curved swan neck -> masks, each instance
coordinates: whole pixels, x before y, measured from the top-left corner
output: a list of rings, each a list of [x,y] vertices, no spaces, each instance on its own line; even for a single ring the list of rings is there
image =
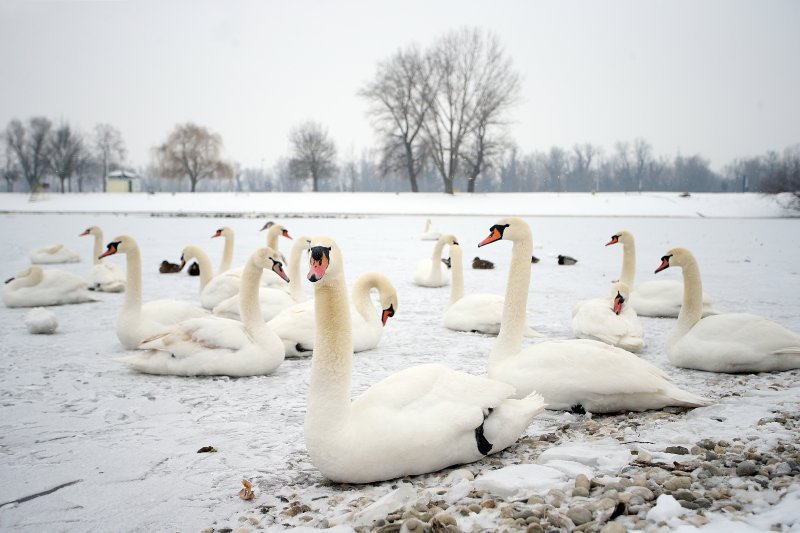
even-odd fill
[[[670,339],[681,337],[687,332],[702,318],[703,310],[702,296],[703,292],[700,271],[697,262],[693,258],[690,260],[686,260],[682,267],[683,285],[684,283],[682,305],[679,313],[677,322],[675,327],[670,335]]]
[[[34,287],[42,282],[44,275],[44,270],[38,266],[33,266],[28,269],[27,275],[20,277],[15,277],[11,283],[15,288],[30,287]]]
[[[300,273],[300,258],[302,251],[308,247],[309,237],[304,235],[296,238],[290,253],[290,259],[288,267],[289,271],[289,289],[293,300],[299,303],[307,300],[308,298],[302,288]]]
[[[94,238],[93,255],[93,265],[101,264],[102,262],[99,257],[103,252],[102,244],[104,243],[103,237],[103,232],[98,228],[92,233]]]
[[[126,265],[127,285],[125,293],[125,308],[132,309],[140,310],[142,303],[142,286],[141,255],[137,244],[132,244],[126,254]]]
[[[451,295],[448,307],[450,307],[462,298],[464,294],[464,280],[462,251],[460,246],[456,245],[451,245],[449,249],[450,253],[451,262],[452,278]]]
[[[267,247],[271,248],[277,252],[279,251],[278,246],[279,237],[282,232],[283,227],[278,224],[274,224],[267,229],[266,241]]]
[[[510,265],[500,330],[497,339],[489,357],[490,366],[520,352],[524,334],[527,328],[526,321],[526,310],[531,273],[530,260],[533,248],[532,239],[528,237],[514,242],[512,250],[512,260]]]
[[[197,246],[192,245],[185,248],[184,253],[184,259],[188,260],[195,259],[199,265],[200,271],[200,292],[202,292],[205,287],[214,277],[212,264],[209,257],[204,250]]]
[[[261,327],[266,327],[262,314],[260,303],[259,292],[260,281],[262,276],[263,269],[255,263],[253,258],[251,257],[246,264],[242,273],[240,284],[239,299],[241,319],[243,324],[248,330],[252,331]]]
[[[335,280],[329,280],[327,285],[315,285],[315,297],[314,301],[316,322],[315,342],[311,365],[311,374],[306,423],[321,431],[327,428],[340,428],[346,422],[350,412],[351,392],[352,357],[353,351],[351,321],[344,276],[340,274]]]
[[[358,278],[353,287],[351,296],[353,305],[366,322],[374,322],[379,320],[379,313],[376,309],[370,297],[370,291],[376,288],[383,297],[386,293],[386,288],[379,274],[374,272],[364,274]]]
[[[636,253],[635,242],[632,236],[629,236],[623,244],[623,259],[622,268],[620,276],[620,281],[626,284],[629,288],[633,288],[635,279],[636,261]]]
[[[219,271],[220,274],[230,269],[232,264],[233,256],[233,251],[235,239],[233,232],[227,232],[224,236],[225,241],[222,258]],[[201,274],[202,276],[202,269]]]

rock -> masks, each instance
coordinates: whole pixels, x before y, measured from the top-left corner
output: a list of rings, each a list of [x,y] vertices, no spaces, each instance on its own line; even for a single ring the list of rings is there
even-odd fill
[[[627,489],[627,492],[636,495],[640,497],[645,501],[652,501],[655,497],[652,491],[646,487],[640,486],[635,486]]]
[[[673,496],[678,500],[693,501],[696,499],[695,495],[690,491],[686,489],[680,489],[673,492]]]
[[[573,489],[572,494],[573,497],[588,497],[589,495],[589,489],[584,487],[577,487]]]
[[[482,502],[482,507],[490,509],[495,508],[496,505],[494,500],[490,499],[489,499]]]
[[[685,455],[689,454],[689,450],[686,448],[682,446],[668,446],[664,452],[669,453],[681,455]]]
[[[746,460],[741,462],[736,468],[736,474],[741,477],[742,476],[752,476],[758,473],[758,469],[754,462],[750,460]]]
[[[534,495],[534,496],[529,497],[526,503],[530,505],[543,504],[545,503],[545,499],[543,497]]]
[[[672,492],[676,491],[680,489],[686,489],[690,488],[691,484],[691,478],[687,477],[678,476],[674,476],[666,480],[663,484],[664,489],[668,491]]]
[[[590,489],[591,484],[588,478],[583,474],[577,474],[575,481],[575,488],[583,488]]]
[[[584,524],[591,521],[593,517],[590,510],[583,506],[574,506],[567,511],[567,516],[575,525],[579,525]]]
[[[442,527],[451,526],[457,526],[457,522],[454,517],[446,513],[439,513],[433,517],[432,524],[435,528],[437,525]]]
[[[403,533],[424,533],[426,524],[420,520],[415,518],[410,518],[412,519],[407,520],[401,525],[400,532]]]
[[[703,439],[697,443],[698,446],[704,448],[708,450],[713,450],[716,444],[711,440],[709,439]]]
[[[605,525],[600,531],[600,533],[627,533],[627,528],[622,523],[618,522],[610,522]]]
[[[480,513],[482,509],[481,505],[476,503],[475,503],[468,505],[468,510],[473,513]]]
[[[527,533],[544,533],[544,531],[543,527],[539,524],[530,524],[527,528]]]

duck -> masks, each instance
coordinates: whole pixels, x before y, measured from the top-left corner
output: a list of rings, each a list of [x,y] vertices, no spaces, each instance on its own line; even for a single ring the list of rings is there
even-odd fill
[[[383,328],[389,318],[394,316],[398,308],[398,300],[395,288],[386,276],[377,272],[367,272],[358,278],[352,289],[350,314],[352,322],[353,351],[357,353],[375,348],[381,339]],[[267,323],[283,341],[287,357],[309,357],[314,348],[316,324],[313,299],[296,305],[282,311],[273,319]],[[369,294],[374,288],[379,294],[380,309],[376,310]]]
[[[472,262],[472,269],[494,269],[494,263],[488,260],[481,259],[476,256]]]
[[[121,266],[117,264],[108,262],[103,262],[98,258],[102,251],[104,241],[102,229],[97,226],[91,226],[78,236],[94,236],[93,255],[92,253],[93,265],[89,280],[88,289],[101,292],[110,292],[115,293],[125,291],[126,280],[125,273]]]
[[[588,339],[550,340],[522,348],[522,341],[526,325],[524,319],[531,274],[529,263],[532,247],[532,236],[528,224],[519,217],[507,217],[500,220],[490,228],[489,235],[477,245],[481,247],[501,240],[513,242],[512,254],[500,332],[489,355],[488,368],[489,377],[512,385],[516,390],[516,397],[521,397],[535,390],[542,395],[549,409],[579,412],[606,413],[660,409],[669,406],[696,407],[708,405],[711,401],[681,389],[673,384],[665,372],[628,351],[599,341]]]
[[[578,338],[595,339],[634,353],[640,352],[644,347],[644,332],[635,310],[628,304],[629,290],[627,285],[619,281],[612,284],[611,298],[595,298],[577,302],[573,308],[571,324],[573,335]]]
[[[777,323],[758,315],[746,313],[724,313],[703,317],[702,284],[699,266],[693,253],[685,248],[674,248],[661,258],[661,263],[655,271],[657,273],[671,267],[682,268],[683,284],[683,300],[677,322],[667,338],[666,351],[670,362],[676,366],[712,372],[735,373],[783,371],[800,368],[800,336]]]
[[[67,248],[62,244],[55,244],[49,246],[32,250],[29,253],[29,258],[32,264],[50,264],[67,263],[80,262],[80,254]]]
[[[5,281],[2,294],[3,301],[8,308],[22,307],[36,307],[83,303],[97,301],[87,289],[87,281],[82,277],[70,272],[53,269],[44,270],[40,265],[32,265]]]
[[[559,254],[557,258],[557,263],[560,265],[573,265],[577,263],[577,259],[573,258],[574,257]]]
[[[451,296],[447,307],[443,315],[443,324],[447,329],[497,335],[500,330],[504,301],[503,296],[487,293],[464,295],[464,282],[461,246],[456,243],[449,246],[450,255],[453,265],[452,273]],[[541,335],[528,328],[524,334],[532,337]]]
[[[445,245],[450,245],[457,244],[457,240],[455,236],[450,234],[440,236],[435,246],[431,258],[418,261],[413,281],[416,285],[426,287],[439,287],[444,286],[450,283],[450,274],[448,268],[443,266],[441,260],[442,250]]]
[[[612,235],[606,246],[622,243],[623,247],[623,261],[620,280],[628,286],[631,292],[628,303],[636,312],[638,316],[676,318],[680,312],[683,296],[683,287],[681,281],[671,280],[653,280],[639,284],[634,284],[636,269],[636,250],[634,237],[631,232],[623,230]],[[703,317],[717,313],[713,306],[713,300],[708,294],[703,294]]]
[[[190,264],[187,270],[187,275],[194,277],[196,277],[200,275],[200,269],[199,264],[195,261]]]
[[[432,223],[430,218],[426,219],[424,230],[420,236],[420,240],[426,240],[437,241],[441,237],[441,233],[431,229],[431,223]]]
[[[351,381],[353,352],[352,331],[342,252],[332,238],[323,236],[312,239],[308,279],[314,284],[316,329],[304,430],[305,445],[314,466],[329,480],[342,483],[367,483],[432,472],[454,465],[472,462],[511,446],[545,407],[539,394],[533,393],[522,399],[513,399],[514,388],[502,382],[453,370],[441,364],[419,365],[402,370],[374,384],[359,396],[351,400]]]
[[[300,256],[302,251],[307,249],[311,239],[305,235],[295,239],[290,255],[289,280],[289,293],[270,287],[260,287],[259,296],[263,319],[266,321],[270,321],[283,311],[308,299],[302,288],[300,281]],[[240,320],[240,307],[238,292],[213,307],[212,311],[213,315]]]
[[[224,246],[218,274],[221,274],[231,269],[233,258],[233,251],[235,240],[235,232],[230,226],[223,226],[215,231],[211,238],[224,238]]]
[[[127,235],[119,235],[107,244],[106,250],[99,258],[121,253],[126,255],[126,286],[125,301],[117,319],[116,333],[122,345],[127,349],[136,349],[143,340],[161,331],[166,327],[186,319],[207,316],[209,311],[185,301],[170,299],[159,299],[142,304],[142,286],[141,251],[135,239]]]
[[[262,317],[258,296],[259,279],[264,269],[270,269],[288,282],[277,253],[268,248],[260,248],[250,256],[241,279],[242,286],[240,293],[242,312],[242,321],[211,316],[187,319],[143,340],[136,353],[117,359],[129,367],[142,373],[180,376],[223,375],[237,377],[269,374],[277,368],[284,359],[283,345],[275,333],[267,327]]]
[[[182,268],[181,264],[172,263],[164,259],[160,264],[159,268],[159,272],[163,274],[174,273],[180,272]]]

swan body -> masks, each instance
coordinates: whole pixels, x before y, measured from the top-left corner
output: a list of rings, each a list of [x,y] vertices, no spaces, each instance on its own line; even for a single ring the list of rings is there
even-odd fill
[[[667,338],[666,351],[671,362],[680,367],[716,372],[758,372],[779,371],[800,368],[800,336],[778,324],[758,315],[743,313],[728,313],[702,317],[702,285],[698,263],[693,254],[685,248],[676,248],[668,251],[656,273],[674,265],[682,268],[684,292],[683,303],[676,325]]]
[[[441,237],[441,233],[436,231],[431,230],[431,219],[427,219],[426,221],[424,230],[420,237],[421,240],[426,240],[437,241]]]
[[[462,252],[460,245],[452,244],[449,248],[452,270],[451,298],[443,316],[443,325],[449,329],[460,331],[466,331],[497,335],[500,330],[504,301],[503,296],[492,294],[476,294],[464,295]],[[532,337],[541,335],[528,328],[524,335]]]
[[[550,409],[579,409],[599,413],[656,409],[674,405],[692,407],[707,405],[709,400],[684,391],[671,383],[669,376],[653,365],[622,349],[595,340],[581,339],[542,342],[522,349],[522,339],[525,327],[524,318],[531,272],[530,263],[532,240],[530,229],[523,219],[511,217],[502,219],[490,229],[490,235],[478,245],[482,246],[500,240],[512,240],[513,246],[501,329],[489,358],[489,377],[515,386],[517,398],[535,390],[541,394]]]
[[[75,252],[67,248],[62,243],[32,250],[29,253],[29,257],[32,264],[48,264],[67,263],[80,262],[80,256]]]
[[[654,280],[635,285],[636,256],[635,239],[631,233],[623,230],[613,235],[606,246],[621,242],[623,246],[623,262],[620,280],[630,288],[630,296],[628,303],[639,316],[676,318],[680,311],[683,295],[683,283],[673,280]],[[713,307],[713,301],[710,296],[703,294],[703,312],[704,316],[718,313]]]
[[[204,375],[251,376],[266,374],[274,370],[284,359],[283,347],[279,338],[264,323],[257,294],[262,269],[271,269],[279,275],[286,277],[274,252],[267,247],[253,252],[245,268],[241,289],[242,322],[214,316],[189,319],[178,323],[143,341],[139,346],[142,351],[119,359],[132,368],[145,373],[189,376]]]
[[[535,393],[521,400],[509,399],[514,392],[512,386],[489,379],[455,371],[438,364],[416,366],[394,374],[367,389],[362,395],[351,401],[352,336],[341,252],[331,238],[319,237],[312,240],[309,278],[315,285],[315,309],[317,325],[304,433],[306,447],[313,463],[324,476],[335,482],[365,483],[436,471],[448,466],[475,461],[488,454],[497,452],[514,443],[544,406],[541,398]]]
[[[88,291],[86,279],[67,271],[55,270],[44,270],[41,266],[33,265],[6,281],[3,290],[2,297],[6,307],[29,307],[52,306],[96,301]]]
[[[448,234],[442,236],[438,239],[433,251],[431,259],[427,259],[419,261],[412,281],[417,285],[425,287],[439,287],[444,286],[450,283],[450,274],[448,269],[441,261],[442,250],[445,245],[458,244],[454,235]]]
[[[594,339],[635,353],[641,351],[644,346],[643,329],[636,313],[631,306],[626,304],[630,293],[626,284],[617,281],[613,286],[611,298],[597,298],[576,302],[572,312],[572,330],[574,335],[579,338]]]
[[[170,299],[154,300],[142,305],[142,294],[141,253],[137,243],[133,237],[123,235],[117,237],[107,245],[107,250],[100,257],[121,253],[126,254],[126,291],[124,304],[117,321],[117,336],[125,349],[136,349],[144,339],[162,331],[166,327],[186,319],[206,316],[209,312],[197,306],[185,301]]]
[[[361,275],[353,286],[350,311],[352,329],[353,351],[359,352],[375,348],[381,339],[383,328],[388,318],[394,315],[398,307],[397,293],[393,285],[383,274],[372,272]],[[313,301],[306,301],[284,310],[268,323],[283,341],[287,357],[309,357],[313,349],[316,332],[315,310]],[[380,311],[376,310],[370,298],[370,292],[373,288],[379,292]]]
[[[79,235],[84,236],[90,235],[94,237],[93,254],[92,253],[93,263],[92,270],[89,279],[88,289],[103,292],[124,292],[126,284],[126,276],[124,271],[119,264],[103,262],[98,258],[102,254],[103,232],[98,226],[91,226]]]

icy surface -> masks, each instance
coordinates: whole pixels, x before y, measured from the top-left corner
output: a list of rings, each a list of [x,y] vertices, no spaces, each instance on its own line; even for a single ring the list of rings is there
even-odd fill
[[[641,450],[664,462],[679,457],[663,454],[668,445],[750,436],[748,444],[760,450],[797,437],[778,424],[755,425],[773,412],[800,410],[800,373],[725,375],[673,368],[664,355],[664,338],[675,321],[642,317],[647,346],[640,356],[670,373],[679,386],[716,400],[714,405],[664,419],[637,413],[640,424],[625,428],[625,440],[607,455],[621,458],[602,466],[592,440],[581,437],[522,463],[532,439],[583,418],[579,415],[546,411],[528,428],[525,439],[508,450],[460,469],[473,473],[446,478],[450,471],[363,486],[330,484],[311,464],[302,443],[309,360],[286,360],[273,375],[241,379],[160,377],[133,373],[113,359],[126,353],[115,336],[115,321],[125,294],[97,293],[100,302],[54,308],[60,323],[54,336],[29,336],[23,318],[29,309],[0,309],[0,530],[53,531],[194,531],[247,526],[251,517],[261,527],[278,529],[306,525],[303,516],[323,516],[346,532],[352,524],[336,517],[353,517],[406,483],[415,487],[418,503],[438,491],[454,498],[494,476],[494,491],[518,490],[508,468],[549,472],[542,489],[561,487],[584,469],[613,475],[625,450]],[[551,338],[570,338],[570,310],[577,300],[604,295],[621,269],[622,248],[604,246],[614,232],[626,228],[637,236],[638,280],[679,278],[677,269],[652,275],[667,249],[685,245],[698,256],[705,291],[714,297],[719,310],[760,314],[800,332],[800,222],[763,197],[752,195],[680,199],[675,195],[559,195],[521,199],[448,197],[428,196],[386,195],[369,199],[374,213],[433,213],[425,216],[372,216],[280,219],[293,235],[330,234],[344,251],[348,283],[367,270],[382,270],[397,288],[400,303],[377,348],[354,357],[353,395],[393,372],[419,363],[440,362],[462,371],[483,374],[494,337],[449,331],[440,324],[450,288],[425,289],[410,283],[416,260],[429,257],[433,242],[418,239],[429,215],[438,229],[457,235],[467,261],[476,255],[495,262],[495,270],[465,270],[465,291],[504,293],[511,246],[503,242],[476,249],[502,212],[549,214],[528,217],[541,262],[534,265],[528,307],[531,326]],[[264,245],[263,222],[279,213],[330,213],[337,209],[358,213],[350,195],[297,195],[303,212],[285,195],[229,195],[190,196],[137,195],[107,202],[100,195],[52,195],[48,201],[28,202],[26,195],[0,195],[0,211],[51,210],[49,214],[0,214],[4,244],[0,256],[0,274],[8,277],[28,266],[28,250],[59,241],[81,253],[83,262],[58,267],[88,277],[92,245],[77,236],[88,225],[100,225],[109,241],[121,233],[135,236],[142,247],[144,300],[173,297],[197,301],[197,280],[184,274],[159,275],[157,266],[165,259],[176,263],[185,244],[199,243],[218,264],[223,244],[209,238],[223,224],[236,229],[234,267],[241,266],[254,248]],[[798,486],[794,484],[783,498],[752,505],[758,511],[747,524],[757,529],[777,523],[797,526]],[[147,216],[161,199],[190,213],[205,209],[264,214],[260,219]],[[459,518],[459,527],[491,529],[486,513]],[[247,502],[237,496],[243,478],[253,481],[256,498]],[[558,253],[578,258],[577,265],[565,267],[555,264]],[[109,211],[105,214],[62,214],[73,200],[77,211]],[[215,446],[217,453],[196,453],[203,446]],[[711,514],[713,527],[726,517]],[[282,239],[281,248],[286,254],[291,242]],[[105,258],[124,265],[124,257]]]

